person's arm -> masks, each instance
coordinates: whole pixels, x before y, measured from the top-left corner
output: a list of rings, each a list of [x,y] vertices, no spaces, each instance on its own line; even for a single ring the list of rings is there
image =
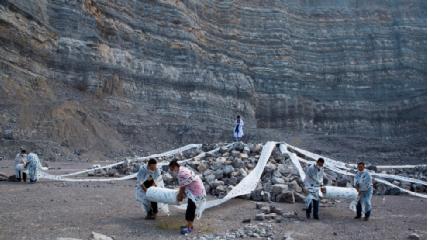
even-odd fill
[[[177,197],[177,201],[181,202],[181,200],[182,202],[185,196],[185,186],[183,186],[179,188],[179,191]]]

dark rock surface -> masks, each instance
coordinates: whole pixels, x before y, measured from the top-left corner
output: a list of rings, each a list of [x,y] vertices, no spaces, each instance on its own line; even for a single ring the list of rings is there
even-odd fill
[[[243,116],[247,141],[284,140],[307,149],[341,159],[368,159],[372,162],[393,162],[420,163],[426,161],[426,0],[388,1],[268,1],[171,1],[97,1],[93,0],[71,1],[32,1],[0,0],[0,149],[11,157],[21,145],[35,151],[47,160],[87,160],[118,156],[158,152],[189,143],[212,143],[230,140],[235,114]]]

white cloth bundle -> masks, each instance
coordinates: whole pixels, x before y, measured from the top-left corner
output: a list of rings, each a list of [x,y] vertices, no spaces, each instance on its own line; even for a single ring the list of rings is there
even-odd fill
[[[356,200],[358,196],[358,193],[356,189],[351,187],[345,187],[329,186],[325,186],[326,191],[325,193],[321,193],[320,191],[320,196],[327,199],[339,199],[352,200]]]
[[[178,193],[178,189],[172,189],[157,187],[151,187],[147,189],[146,194],[146,199],[153,202],[165,203],[167,204],[176,205],[178,204],[177,197]]]

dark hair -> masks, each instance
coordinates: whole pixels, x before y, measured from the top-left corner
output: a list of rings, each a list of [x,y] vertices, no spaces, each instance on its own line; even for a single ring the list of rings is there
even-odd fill
[[[361,161],[357,163],[359,164],[357,165],[364,165],[365,167],[365,163],[362,161]]]
[[[175,167],[179,167],[180,166],[177,161],[178,160],[172,160],[169,164],[169,166],[170,168]]]
[[[316,161],[319,162],[324,163],[324,159],[322,158],[320,158]]]
[[[157,162],[154,158],[151,158],[150,160],[149,158],[148,165],[154,164],[157,164]]]
[[[23,148],[21,151],[21,154],[25,154],[26,152],[25,148],[24,150]]]
[[[240,115],[237,115],[237,118],[240,118]]]

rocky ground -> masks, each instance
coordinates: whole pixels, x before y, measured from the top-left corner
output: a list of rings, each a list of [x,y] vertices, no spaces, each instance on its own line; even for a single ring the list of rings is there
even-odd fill
[[[286,213],[279,224],[276,219],[267,219],[256,221],[256,215],[262,211],[256,208],[256,202],[242,199],[234,199],[219,207],[207,210],[203,215],[202,219],[196,222],[196,231],[188,236],[183,236],[178,233],[179,226],[183,224],[184,211],[171,208],[171,215],[159,217],[156,221],[145,220],[144,215],[133,196],[134,181],[103,183],[70,183],[43,181],[33,185],[20,183],[0,182],[0,239],[47,239],[70,238],[88,239],[93,237],[92,232],[100,233],[116,239],[264,239],[272,238],[277,239],[403,239],[415,234],[421,239],[427,239],[426,219],[427,203],[425,199],[408,196],[374,196],[374,208],[372,220],[366,222],[352,219],[354,215],[348,208],[348,202],[325,203],[321,205],[321,221],[305,220],[302,203],[272,203],[276,207]]]
[[[179,226],[183,224],[184,211],[171,208],[171,216],[161,216],[156,222],[144,220],[144,214],[134,199],[133,193],[135,180],[117,182],[81,183],[58,182],[43,180],[33,185],[6,181],[0,182],[0,211],[1,215],[0,238],[21,239],[94,238],[100,233],[116,239],[303,239],[386,239],[426,238],[426,199],[403,195],[398,188],[391,188],[379,183],[375,183],[374,210],[372,218],[369,223],[352,219],[354,214],[348,208],[350,202],[342,200],[322,200],[321,209],[321,221],[305,220],[302,199],[304,195],[303,186],[287,155],[282,154],[275,148],[265,168],[257,188],[250,194],[230,201],[221,206],[206,211],[202,219],[197,224],[195,233],[185,237],[178,234]],[[201,176],[210,199],[222,197],[251,172],[257,164],[262,148],[261,144],[234,143],[229,145],[223,144],[204,145],[169,157],[158,158],[158,162],[167,162],[173,159],[187,160],[186,165]],[[76,178],[118,177],[135,172],[143,161],[129,159],[125,163],[114,168],[97,170],[82,175]],[[46,161],[42,164],[49,167],[49,173],[56,174],[68,173],[92,167],[92,163],[50,162]],[[350,186],[353,178],[338,175],[326,170],[325,183],[329,185]],[[385,173],[397,174],[426,180],[426,168],[407,170],[386,170]],[[412,189],[426,194],[426,186],[390,180],[403,188]],[[13,174],[12,161],[2,160],[0,164],[0,171],[7,176]],[[167,186],[173,187],[177,184],[168,173],[163,170],[163,177]],[[111,162],[97,163],[105,166]],[[375,170],[376,166],[372,165],[368,167]]]

